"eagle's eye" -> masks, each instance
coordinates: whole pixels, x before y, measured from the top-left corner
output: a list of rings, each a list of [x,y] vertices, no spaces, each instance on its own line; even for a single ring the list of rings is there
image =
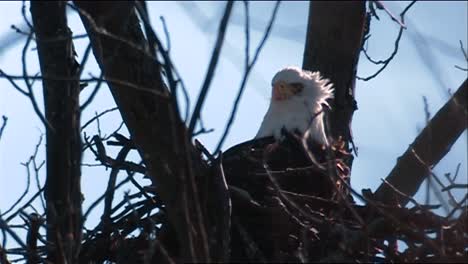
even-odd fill
[[[295,95],[301,93],[304,88],[304,85],[302,83],[298,82],[294,83],[291,83],[289,84],[292,90],[292,93]]]
[[[299,82],[293,83],[288,83],[281,81],[277,82],[273,84],[272,94],[272,98],[276,100],[277,101],[282,101],[287,99],[293,96],[300,94],[304,88],[303,84]]]

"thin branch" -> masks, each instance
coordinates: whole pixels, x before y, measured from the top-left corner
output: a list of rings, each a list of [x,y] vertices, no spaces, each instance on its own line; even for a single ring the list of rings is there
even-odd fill
[[[156,40],[155,40],[153,35],[149,33],[152,31],[151,26],[149,22],[148,10],[146,1],[144,0],[140,0],[135,2],[135,4],[139,6],[144,13],[148,20],[148,23],[145,23],[143,24],[146,37],[148,42],[149,50],[150,54],[154,57],[156,58],[156,48],[157,50],[156,44]]]
[[[1,230],[5,230],[16,242],[17,243],[25,250],[27,249],[27,247],[26,245],[16,233],[11,229],[6,221],[0,216],[0,228]]]
[[[230,15],[231,15],[232,8],[234,3],[233,1],[228,1],[225,8],[224,14],[221,20],[219,28],[218,34],[212,54],[211,58],[205,78],[192,115],[188,129],[188,134],[192,135],[198,119],[200,115],[202,107],[211,84],[218,61],[219,57],[223,44]]]
[[[25,162],[20,164],[23,165],[26,169],[27,177],[26,186],[24,191],[22,194],[12,206],[4,212],[1,213],[1,217],[7,214],[15,208],[22,200],[28,193],[29,192],[30,180],[31,175],[30,174],[30,170],[29,165],[35,160],[40,146],[42,142],[43,136],[41,134],[38,142],[35,147],[35,149],[33,153],[30,158]]]
[[[40,197],[44,190],[44,188],[42,188],[38,190],[28,201],[24,203],[24,205],[17,210],[11,215],[7,217],[5,221],[8,222],[10,221],[23,211],[26,208],[31,206],[32,207],[31,205],[37,197]],[[4,214],[0,215],[3,216]]]
[[[106,191],[106,196],[104,202],[104,211],[101,217],[101,220],[103,224],[103,232],[104,236],[110,236],[111,230],[112,221],[111,220],[111,216],[112,202],[114,198],[115,188],[118,172],[121,170],[116,166],[112,168],[110,175]],[[130,147],[126,146],[121,149],[116,158],[116,165],[124,162],[126,157],[130,151]],[[104,155],[104,153],[99,153]]]
[[[89,43],[84,52],[83,57],[79,65],[80,65],[79,71],[78,72],[78,76],[82,77],[81,76],[85,67],[85,65],[88,60],[89,56],[91,52],[91,43]]]
[[[171,49],[171,43],[169,35],[169,30],[168,30],[166,22],[163,16],[160,16],[160,18],[163,28],[164,33],[166,40],[166,52],[169,53],[170,53]]]
[[[103,82],[103,77],[104,75],[102,71],[98,81],[90,95],[86,100],[80,107],[80,111],[81,111],[85,110],[87,106],[89,106],[93,100],[100,88]]]
[[[51,124],[48,121],[42,113],[38,105],[36,100],[32,89],[32,85],[29,81],[29,77],[27,69],[27,51],[31,41],[34,32],[32,31],[31,31],[27,39],[22,51],[22,64],[23,78],[28,90],[28,96],[35,112],[42,122],[47,129],[48,127],[51,131],[55,131]]]
[[[26,96],[29,96],[29,93],[26,91],[25,91],[15,83],[13,78],[5,73],[4,71],[0,69],[0,77],[3,77],[7,79],[17,91]]]
[[[8,118],[9,117],[7,117],[3,115],[2,114],[2,118],[3,122],[0,128],[0,139],[1,139],[5,128],[7,124]]]
[[[98,114],[94,117],[92,118],[81,127],[81,130],[83,130],[89,125],[97,119],[98,119],[102,116],[108,113],[113,111],[118,110],[118,107],[114,107],[110,109],[108,109]]]
[[[463,43],[460,39],[459,41],[460,45],[460,48],[464,57],[465,63],[467,63],[468,63],[468,55],[464,48]],[[459,69],[463,71],[468,71],[468,67],[464,68],[460,66],[456,65],[455,64],[455,68]],[[467,66],[466,64],[464,65]]]
[[[102,195],[95,200],[88,208],[83,215],[83,225],[93,211],[94,208],[101,202],[106,198],[107,192],[106,190]],[[127,177],[115,185],[114,189],[116,190],[120,188],[122,186],[130,181],[130,178]]]
[[[452,184],[448,186],[443,188],[441,191],[443,192],[453,189],[468,189],[468,184]]]
[[[264,45],[269,36],[279,8],[281,1],[276,1],[273,12],[265,32],[262,39],[259,44],[252,60],[246,67],[242,81],[235,100],[234,105],[227,123],[224,130],[223,134],[214,152],[217,153],[221,148],[228,134],[234,120],[241,97],[246,86],[247,81],[250,73],[255,64]]]
[[[390,18],[398,24],[401,25],[399,26],[406,29],[406,26],[403,21],[398,20],[391,12],[387,9],[382,1],[373,1],[373,3],[375,3],[379,9],[383,9],[390,17]]]
[[[403,32],[403,31],[407,28],[403,26],[404,24],[404,16],[409,9],[418,1],[414,0],[400,13],[401,23],[400,29],[397,37],[394,44],[394,49],[390,56],[387,59],[383,60],[376,61],[369,56],[364,48],[361,48],[361,49],[368,60],[375,64],[383,64],[383,66],[373,74],[369,76],[366,77],[362,77],[356,76],[357,80],[368,81],[374,78],[384,70],[393,59],[397,53],[398,52],[400,40]]]
[[[184,122],[188,122],[189,121],[190,109],[190,100],[189,95],[184,82],[174,65],[170,61],[171,68],[174,72],[177,78],[175,81],[178,85],[179,83],[183,94],[185,102],[185,109]],[[160,16],[161,23],[162,25],[166,40],[166,50],[161,47],[160,51],[163,52],[164,49],[164,54],[167,54],[167,58],[169,58],[170,53],[171,49],[171,44],[169,32],[167,25],[163,16]],[[177,94],[174,95],[177,97]]]

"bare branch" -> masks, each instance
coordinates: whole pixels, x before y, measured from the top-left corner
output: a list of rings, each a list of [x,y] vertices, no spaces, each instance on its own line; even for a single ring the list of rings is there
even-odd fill
[[[167,55],[162,53],[165,63],[164,65],[172,93],[170,100],[132,89],[128,89],[128,85],[108,82],[112,94],[133,140],[147,168],[153,182],[166,205],[168,214],[177,231],[177,238],[182,248],[181,254],[186,261],[209,261],[209,257],[204,222],[201,214],[199,201],[195,179],[195,175],[200,173],[201,166],[199,158],[194,155],[193,148],[188,140],[186,130],[178,114],[178,108],[174,97],[176,84],[172,74],[172,65]],[[147,52],[147,43],[141,30],[135,10],[135,6],[144,23],[149,25],[148,19],[141,7],[131,2],[108,3],[100,2],[91,3],[75,1],[82,20],[89,35],[97,61],[107,79],[118,78],[135,85],[148,87],[152,90],[168,94],[167,88],[163,82],[160,72],[160,65],[152,55]],[[162,48],[152,29],[148,35],[154,35],[158,50]],[[121,41],[115,41],[115,36]]]
[[[91,44],[89,43],[84,52],[83,57],[80,63],[79,64],[80,66],[78,74],[81,78],[81,76],[84,70],[86,62],[87,62],[91,51]]]
[[[103,74],[102,71],[98,81],[95,86],[93,91],[92,91],[90,95],[86,100],[80,107],[80,111],[81,111],[85,110],[87,106],[89,106],[92,102],[94,98],[99,90],[103,82]]]
[[[25,91],[15,83],[13,78],[12,78],[8,75],[2,70],[0,68],[0,77],[3,77],[7,79],[17,91],[26,96],[29,96],[29,93],[26,91]]]
[[[400,29],[397,37],[394,43],[394,49],[391,54],[387,59],[383,60],[376,61],[370,57],[367,53],[366,49],[362,48],[361,49],[368,60],[375,64],[382,64],[384,65],[373,74],[369,76],[365,77],[361,77],[357,76],[358,81],[359,80],[368,81],[374,78],[384,70],[393,59],[397,53],[398,52],[400,40],[403,32],[406,28],[404,24],[404,17],[406,13],[417,1],[418,0],[413,0],[400,14],[401,23],[399,20],[398,22],[400,25]],[[393,16],[392,15],[392,20],[395,20]]]
[[[35,150],[31,156],[26,162],[21,164],[22,165],[26,168],[26,175],[27,173],[26,182],[26,186],[24,191],[23,192],[14,204],[8,209],[0,214],[3,216],[7,214],[14,209],[17,205],[21,203],[22,199],[28,194],[29,190],[31,177],[30,172],[30,165],[36,158],[40,145],[41,145],[43,136],[41,135],[37,144],[36,145]]]
[[[464,48],[463,43],[460,39],[459,44],[460,42],[460,48],[462,53],[464,57],[465,62],[465,68],[461,67],[462,66],[455,65],[455,68],[459,69],[463,71],[468,71],[468,66],[466,64],[468,64],[468,55]]]
[[[89,125],[96,120],[106,114],[110,112],[112,112],[119,109],[117,108],[119,107],[114,107],[110,109],[108,109],[106,110],[98,114],[97,114],[92,118],[85,123],[81,128],[81,130],[83,130]]]
[[[1,140],[4,130],[7,124],[8,118],[6,116],[2,115],[2,120],[3,120],[2,124],[0,128],[0,140]]]
[[[199,117],[212,80],[214,76],[215,71],[219,58],[223,44],[229,20],[234,2],[232,1],[228,1],[225,8],[224,14],[221,20],[216,41],[205,78],[192,115],[188,129],[189,135],[192,135],[198,119]]]
[[[226,138],[229,132],[235,117],[239,103],[248,80],[249,75],[255,64],[263,47],[267,40],[269,36],[273,26],[281,1],[276,1],[270,20],[262,38],[257,48],[253,58],[251,62],[246,65],[240,87],[239,88],[238,93],[235,99],[233,107],[223,133],[220,139],[214,152],[217,153],[221,149]]]
[[[446,154],[457,139],[467,127],[467,98],[468,80],[465,80],[453,96],[436,114],[403,155],[399,158],[397,163],[385,180],[403,193],[408,196],[413,196],[430,171]],[[397,203],[404,205],[408,202],[408,198],[395,197],[393,191],[386,184],[382,184],[376,191],[376,196],[378,200],[387,203]]]
[[[22,51],[22,68],[23,74],[22,78],[23,78],[27,88],[28,92],[28,96],[35,112],[42,122],[46,128],[51,129],[49,130],[54,130],[54,129],[46,118],[40,110],[36,100],[33,92],[32,85],[29,81],[29,75],[27,69],[27,51],[29,46],[32,39],[33,32],[32,30],[29,34],[25,44]],[[24,5],[23,8],[24,10]]]

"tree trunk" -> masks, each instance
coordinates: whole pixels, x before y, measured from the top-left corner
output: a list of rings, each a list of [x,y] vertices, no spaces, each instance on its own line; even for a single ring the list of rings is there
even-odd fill
[[[357,109],[354,97],[354,89],[357,67],[362,41],[365,22],[365,1],[312,1],[310,4],[306,43],[304,53],[303,68],[307,70],[318,71],[333,83],[335,91],[335,98],[332,105],[332,109],[328,119],[331,131],[329,131],[331,135],[335,140],[341,137],[345,140],[346,144],[352,141],[351,124],[353,112]]]
[[[205,226],[200,206],[196,182],[202,174],[200,157],[195,155],[194,149],[188,138],[186,128],[178,115],[172,96],[162,82],[159,65],[156,59],[150,54],[132,2],[121,2],[117,3],[103,2],[80,2],[76,1],[81,17],[91,41],[94,54],[106,79],[124,121],[135,143],[152,179],[153,183],[166,206],[170,220],[178,234],[178,240],[182,249],[183,261],[198,262],[210,261]]]
[[[67,26],[66,14],[65,10],[66,2],[62,1],[53,2],[31,1],[31,11],[35,32],[41,71],[44,77],[43,86],[45,109],[45,116],[50,126],[46,127],[46,155],[47,175],[45,189],[47,224],[47,239],[50,244],[47,248],[48,260],[52,263],[75,263],[81,243],[81,199],[80,180],[81,152],[80,129],[79,94],[80,89],[78,71],[79,66],[74,57],[74,48],[72,43],[71,32]]]

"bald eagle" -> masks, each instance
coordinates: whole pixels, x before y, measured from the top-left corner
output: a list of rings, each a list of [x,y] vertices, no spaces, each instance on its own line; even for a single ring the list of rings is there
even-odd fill
[[[205,177],[207,190],[224,190],[216,186],[227,184],[229,197],[222,192],[206,192],[205,200],[209,208],[220,208],[220,211],[228,212],[232,204],[231,246],[231,262],[244,262],[278,260],[286,262],[299,262],[298,256],[282,253],[291,252],[291,247],[300,246],[300,241],[296,245],[293,238],[302,238],[304,228],[292,215],[298,215],[297,208],[304,208],[303,212],[311,210],[325,215],[338,208],[336,201],[343,198],[343,186],[337,177],[347,181],[350,173],[345,161],[352,157],[338,140],[328,141],[324,122],[329,100],[334,98],[334,90],[329,80],[322,78],[318,72],[311,72],[295,67],[286,67],[275,74],[271,83],[272,88],[270,105],[257,133],[253,139],[233,146],[210,161],[212,170],[212,177]],[[313,244],[317,252],[326,252],[319,246],[327,244],[317,240]],[[225,218],[220,218],[216,215],[209,221],[229,223]],[[310,159],[310,152],[315,156],[315,160]],[[316,260],[320,259],[322,255],[318,254]],[[215,180],[225,177],[220,181]]]
[[[289,132],[298,132],[302,135],[308,137],[316,143],[324,145],[329,145],[325,131],[324,120],[324,106],[329,108],[328,100],[333,98],[333,90],[332,85],[328,79],[323,79],[318,72],[312,72],[292,66],[283,69],[276,73],[272,80],[272,93],[270,105],[257,134],[255,138],[261,138],[269,136],[274,136],[276,140],[281,138],[283,129]]]
[[[236,186],[248,191],[252,196],[261,200],[266,194],[262,191],[267,189],[269,178],[265,176],[267,171],[275,171],[274,175],[283,188],[289,191],[329,198],[333,196],[334,190],[326,167],[327,157],[326,147],[331,147],[335,153],[335,158],[340,159],[348,155],[337,150],[335,143],[328,141],[324,123],[325,115],[325,108],[329,107],[328,101],[334,97],[332,85],[330,81],[321,77],[320,73],[307,71],[293,66],[289,66],[278,71],[274,76],[271,83],[272,89],[270,105],[257,133],[254,139],[235,146],[229,149],[224,153],[223,163],[228,181],[231,185]],[[295,174],[295,177],[286,177],[291,174]],[[282,170],[286,173],[276,173]],[[346,176],[346,171],[342,171]]]

